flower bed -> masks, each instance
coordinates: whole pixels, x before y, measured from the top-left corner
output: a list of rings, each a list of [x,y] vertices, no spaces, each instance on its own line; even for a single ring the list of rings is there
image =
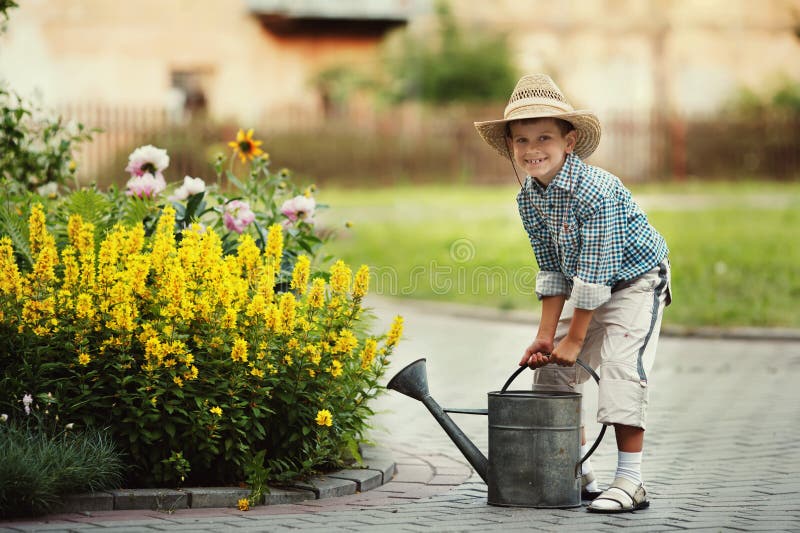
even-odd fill
[[[0,412],[23,419],[32,408],[76,429],[108,427],[129,464],[127,486],[238,483],[247,482],[256,495],[270,482],[278,482],[356,461],[372,411],[367,403],[384,389],[378,383],[403,330],[400,316],[386,334],[371,333],[362,303],[369,286],[369,269],[362,265],[355,274],[341,260],[320,271],[317,258],[324,241],[314,223],[313,189],[298,190],[287,171],[269,172],[269,160],[250,133],[241,132],[233,146],[229,172],[223,172],[224,158],[216,160],[217,186],[189,176],[171,190],[162,174],[169,164],[167,153],[149,145],[132,152],[127,170],[132,175],[125,191],[87,189],[50,199],[32,195],[5,202],[0,248]],[[236,156],[249,166],[244,179],[231,172]],[[27,225],[9,223],[13,210]],[[221,190],[226,183],[234,187],[234,194]]]

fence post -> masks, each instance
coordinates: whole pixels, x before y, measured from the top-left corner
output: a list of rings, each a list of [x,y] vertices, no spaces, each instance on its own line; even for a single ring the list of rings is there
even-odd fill
[[[677,113],[672,113],[669,120],[669,124],[671,145],[671,167],[673,179],[677,181],[685,181],[687,172],[686,135],[686,123],[681,115]]]

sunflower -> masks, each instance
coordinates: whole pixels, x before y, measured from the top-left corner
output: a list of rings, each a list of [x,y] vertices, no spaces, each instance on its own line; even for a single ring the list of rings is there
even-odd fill
[[[230,147],[234,149],[234,154],[238,154],[242,162],[245,163],[248,159],[251,160],[255,157],[265,154],[265,158],[269,156],[259,147],[262,143],[262,141],[252,139],[254,131],[253,129],[249,129],[245,135],[244,129],[240,129],[237,134],[236,141],[232,141],[228,143]]]

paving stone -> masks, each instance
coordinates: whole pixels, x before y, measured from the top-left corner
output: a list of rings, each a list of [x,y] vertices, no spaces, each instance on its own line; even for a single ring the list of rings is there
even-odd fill
[[[345,479],[334,478],[326,476],[317,476],[312,478],[307,482],[292,483],[290,487],[313,491],[318,498],[327,498],[354,494],[356,490],[356,482]]]
[[[108,491],[114,496],[114,510],[123,510],[148,509],[168,512],[169,511],[188,507],[188,494],[181,491],[166,489],[136,489],[134,490],[116,490]]]
[[[432,479],[434,475],[433,469],[427,465],[415,465],[398,463],[396,472],[393,481],[396,482],[422,483],[426,483]]]
[[[264,495],[264,505],[277,505],[301,502],[308,500],[312,500],[317,498],[317,494],[313,489],[293,488],[287,488],[269,487],[269,493]]]
[[[240,499],[247,498],[250,493],[250,489],[235,487],[197,487],[183,489],[189,496],[189,507],[193,509],[204,508],[227,507],[237,507]]]
[[[114,496],[108,492],[96,492],[92,493],[83,493],[65,496],[61,504],[53,510],[57,513],[71,513],[101,511],[109,511],[114,509]]]
[[[329,474],[329,477],[337,479],[344,479],[352,481],[356,483],[356,489],[359,493],[371,490],[382,485],[383,479],[383,472],[378,470],[368,469],[345,469]]]
[[[379,470],[382,474],[382,484],[388,483],[393,477],[396,471],[396,465],[393,452],[384,448],[374,447],[369,447],[362,450],[362,456],[364,467],[373,470]]]

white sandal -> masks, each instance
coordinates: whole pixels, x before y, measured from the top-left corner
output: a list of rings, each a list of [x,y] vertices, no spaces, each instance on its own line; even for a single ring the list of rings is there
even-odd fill
[[[581,499],[590,501],[595,499],[601,495],[601,491],[591,491],[587,489],[587,485],[595,481],[595,477],[592,471],[582,475],[581,478]]]
[[[608,489],[595,499],[592,502],[587,508],[587,511],[601,513],[622,513],[631,512],[649,507],[650,503],[646,497],[646,491],[642,483],[638,485],[625,478],[617,477]],[[607,508],[597,504],[604,501],[612,501],[618,504],[620,508]]]

